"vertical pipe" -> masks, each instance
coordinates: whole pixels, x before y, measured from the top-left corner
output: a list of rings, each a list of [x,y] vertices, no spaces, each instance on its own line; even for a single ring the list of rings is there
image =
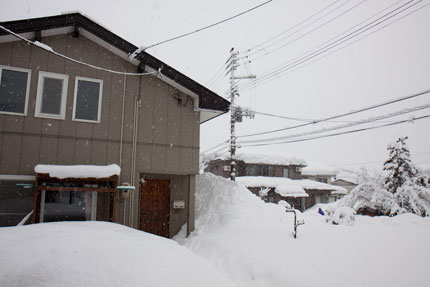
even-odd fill
[[[126,89],[127,75],[124,73],[123,85],[122,104],[121,120],[120,137],[120,142],[119,161],[119,165],[121,169],[122,167],[122,157],[123,141],[124,127],[125,107]],[[125,225],[126,206],[126,202],[124,199],[123,208],[123,222]],[[121,183],[121,174],[120,174],[118,179],[119,183],[120,185]],[[125,67],[125,72],[127,72],[127,70]]]
[[[124,126],[124,122],[125,104],[125,100],[126,86],[126,82],[127,78],[126,74],[124,74],[123,87],[123,92],[122,107],[121,120],[120,139],[120,145],[119,164],[121,168],[122,166],[122,154],[123,140]],[[121,180],[118,181],[121,182]],[[125,71],[126,73],[126,68]],[[121,175],[120,176],[121,178]]]
[[[139,109],[141,102],[141,95],[142,77],[139,77],[138,98],[135,99],[134,113],[133,122],[133,127],[132,150],[132,155],[131,178],[131,185],[133,186],[138,190],[136,186],[136,172],[137,150],[138,128]],[[130,196],[130,198],[129,226],[133,228],[134,221],[133,223],[134,209],[134,196],[138,196],[134,193]]]

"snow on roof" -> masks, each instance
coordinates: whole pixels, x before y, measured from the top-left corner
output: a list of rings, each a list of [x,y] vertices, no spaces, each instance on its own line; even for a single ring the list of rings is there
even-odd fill
[[[121,171],[120,167],[116,164],[112,164],[107,166],[83,165],[51,165],[37,164],[34,169],[35,173],[41,173],[50,174],[48,176],[62,179],[67,178],[106,178],[115,175],[119,175]]]
[[[322,190],[332,191],[331,195],[332,194],[347,194],[347,190],[345,188],[328,184],[307,179],[302,179],[300,180],[294,180],[294,181],[305,189]]]
[[[310,164],[302,169],[302,175],[322,175],[335,176],[337,173],[337,168],[332,167],[319,163],[310,163]]]
[[[305,190],[323,190],[332,191],[332,194],[347,194],[347,190],[342,187],[335,186],[306,179],[298,180],[293,180],[288,178],[280,177],[273,177],[251,176],[243,176],[239,177],[235,177],[237,182],[248,187],[268,187],[275,188],[275,192],[283,196],[288,197],[309,197]]]
[[[340,180],[352,183],[353,184],[358,184],[358,180],[357,175],[352,174],[348,173],[343,173],[336,175],[336,176],[333,182]]]
[[[282,196],[289,197],[308,197],[308,195],[305,191],[301,186],[294,183],[294,181],[288,178],[278,177],[249,176],[242,176],[240,177],[236,177],[236,181],[241,184],[247,187],[266,187],[275,188],[275,192]]]
[[[306,165],[306,161],[297,157],[289,156],[279,153],[266,152],[247,150],[243,150],[236,152],[236,159],[244,161],[245,163],[258,164],[284,165],[295,165],[304,166]],[[218,159],[225,160],[230,158],[230,153],[225,152],[212,159]]]

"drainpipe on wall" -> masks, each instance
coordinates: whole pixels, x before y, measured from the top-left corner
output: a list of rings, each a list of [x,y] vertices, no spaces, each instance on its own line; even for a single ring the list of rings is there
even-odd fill
[[[141,106],[141,95],[142,77],[139,77],[139,85],[138,96],[135,100],[134,110],[134,114],[132,145],[132,152],[131,171],[131,175],[130,182],[131,180],[131,185],[136,187],[136,175],[135,177],[136,171],[137,149],[138,129],[139,109]],[[138,196],[134,194],[130,198],[129,224],[130,227],[133,227],[134,221],[133,223],[134,205],[134,196]]]
[[[120,139],[120,144],[119,159],[119,163],[121,169],[122,167],[122,153],[123,143],[124,123],[125,103],[126,91],[126,87],[127,77],[125,73],[127,72],[127,71],[126,67],[124,71],[123,88],[123,94],[122,105],[121,120]],[[125,224],[126,206],[126,202],[124,199],[123,207],[124,205],[124,209],[123,220],[124,224]],[[120,172],[119,179],[120,184],[121,182],[121,174]]]

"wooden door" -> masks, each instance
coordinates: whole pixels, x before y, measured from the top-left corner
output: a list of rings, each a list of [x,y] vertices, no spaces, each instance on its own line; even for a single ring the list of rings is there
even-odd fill
[[[143,231],[158,235],[160,236],[169,237],[169,226],[170,204],[170,180],[162,179],[145,179],[145,182],[141,184],[141,190],[140,229]]]

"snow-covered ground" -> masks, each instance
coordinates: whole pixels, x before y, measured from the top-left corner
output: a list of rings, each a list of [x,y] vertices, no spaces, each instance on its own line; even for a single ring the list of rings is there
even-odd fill
[[[201,286],[232,286],[227,278],[219,272],[206,260],[196,255],[173,241],[116,224],[99,222],[65,222],[61,223],[48,223],[16,227],[0,227],[0,287],[7,287],[43,287],[79,287],[84,286],[99,287],[116,287],[123,286],[132,287]]]
[[[263,202],[240,185],[210,174],[198,176],[196,197],[197,213],[196,231],[187,239],[178,235],[177,240],[194,252],[206,258],[236,282],[238,286],[343,286],[430,286],[430,273],[428,272],[430,256],[429,240],[430,236],[430,218],[423,218],[408,213],[391,218],[356,216],[354,225],[333,225],[326,223],[325,218],[317,213],[317,207],[297,216],[305,221],[305,225],[298,226],[298,239],[293,239],[293,214],[284,212],[283,207]]]
[[[353,225],[334,225],[326,223],[325,217],[318,214],[316,207],[302,214],[298,211],[298,217],[305,220],[305,225],[299,226],[297,239],[293,239],[293,213],[286,213],[283,206],[263,202],[241,185],[210,174],[202,174],[197,178],[196,211],[196,229],[188,239],[180,234],[175,238],[182,246],[173,241],[115,224],[98,222],[82,222],[50,223],[25,226],[0,228],[0,286],[14,287],[19,286],[90,286],[95,287],[128,286],[149,286],[153,287],[180,286],[194,287],[209,286],[267,287],[302,286],[328,286],[332,287],[357,286],[430,286],[429,260],[430,218],[423,218],[408,213],[394,217],[374,217],[356,216]]]

